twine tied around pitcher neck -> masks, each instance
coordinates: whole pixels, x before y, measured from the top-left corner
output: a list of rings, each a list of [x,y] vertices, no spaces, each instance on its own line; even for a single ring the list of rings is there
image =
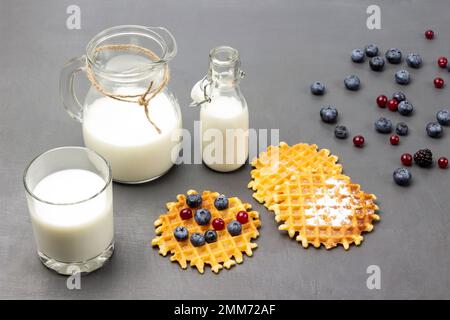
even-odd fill
[[[169,69],[167,64],[164,65],[164,74],[160,85],[156,88],[154,88],[154,81],[151,81],[146,91],[140,94],[132,95],[122,95],[109,92],[103,87],[99,83],[95,77],[94,72],[90,63],[86,63],[87,74],[87,78],[96,89],[98,91],[104,95],[115,100],[133,103],[138,103],[139,105],[144,107],[145,114],[148,120],[160,135],[162,130],[154,123],[149,114],[149,110],[148,106],[150,101],[165,88],[169,81]],[[146,48],[137,45],[129,44],[120,44],[116,45],[107,45],[95,48],[95,55],[99,52],[108,50],[117,51],[121,51],[132,50],[142,54],[148,57],[153,61],[157,61],[161,58],[152,51]]]

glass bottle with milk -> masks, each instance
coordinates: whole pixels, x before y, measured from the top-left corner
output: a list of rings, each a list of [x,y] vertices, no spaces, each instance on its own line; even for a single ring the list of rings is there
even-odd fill
[[[239,83],[244,74],[240,68],[240,58],[237,50],[227,46],[220,46],[211,50],[209,56],[209,68],[208,75],[194,86],[191,92],[191,97],[194,105],[201,105],[200,118],[201,146],[203,163],[213,170],[227,172],[240,168],[246,161],[248,157],[248,141],[249,115],[246,101],[239,87]]]
[[[84,144],[104,157],[111,164],[114,181],[125,183],[143,183],[160,177],[172,167],[180,151],[180,136],[178,131],[182,126],[182,118],[177,100],[167,87],[169,76],[168,62],[175,56],[177,50],[175,40],[169,31],[163,28],[153,28],[138,26],[118,26],[106,30],[96,35],[89,43],[84,56],[72,60],[61,70],[60,89],[64,105],[70,116],[82,123]],[[82,104],[75,94],[74,81],[75,74],[80,71],[85,72],[90,82],[90,86]]]

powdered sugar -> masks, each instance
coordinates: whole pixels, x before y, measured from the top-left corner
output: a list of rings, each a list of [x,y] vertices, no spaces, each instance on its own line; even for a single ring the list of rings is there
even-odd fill
[[[310,217],[305,220],[308,225],[319,226],[327,226],[329,225],[338,227],[351,222],[351,217],[353,214],[351,197],[350,196],[351,192],[345,182],[334,178],[330,178],[325,181],[326,184],[331,185],[333,187],[321,188],[316,191],[316,201],[314,205],[309,208],[305,208],[305,214]]]

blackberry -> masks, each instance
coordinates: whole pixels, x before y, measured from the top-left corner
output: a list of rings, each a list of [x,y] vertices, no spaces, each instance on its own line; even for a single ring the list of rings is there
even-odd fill
[[[433,163],[432,154],[431,150],[427,149],[421,149],[414,154],[414,162],[421,167],[430,167],[432,164]]]

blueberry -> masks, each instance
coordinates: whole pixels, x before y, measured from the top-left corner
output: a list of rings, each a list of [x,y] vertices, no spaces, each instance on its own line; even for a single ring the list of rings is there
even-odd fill
[[[212,243],[217,241],[217,234],[215,230],[208,230],[204,233],[204,237],[207,243]]]
[[[373,57],[377,55],[379,50],[378,51],[378,47],[374,44],[368,44],[365,48],[365,52],[368,57]]]
[[[214,204],[214,206],[219,210],[224,210],[228,208],[228,200],[226,196],[224,195],[220,195],[215,199]]]
[[[432,123],[428,123],[426,127],[426,131],[429,137],[437,138],[441,136],[443,132],[443,127],[437,122],[430,122]]]
[[[408,71],[404,69],[401,69],[395,73],[395,80],[398,84],[405,85],[409,84],[410,80],[410,75]]]
[[[395,64],[399,64],[401,62],[402,58],[402,54],[400,50],[396,48],[392,48],[388,50],[387,50],[385,54],[385,56],[389,63]]]
[[[240,234],[241,234],[242,230],[242,225],[238,221],[234,220],[229,223],[228,222],[227,229],[231,236],[236,236]]]
[[[413,111],[413,105],[407,100],[402,100],[398,105],[398,111],[401,115],[406,116],[410,115]]]
[[[336,108],[333,106],[324,106],[320,111],[320,116],[323,121],[327,123],[332,123],[336,122],[338,116],[338,112]]]
[[[409,67],[414,68],[420,68],[422,64],[422,59],[420,55],[416,53],[409,53],[406,57],[406,61]]]
[[[397,123],[396,128],[395,130],[398,135],[402,136],[406,136],[408,133],[409,129],[406,123],[402,122],[398,122],[400,123]]]
[[[392,131],[392,121],[386,118],[382,117],[375,121],[375,128],[377,132],[382,133],[391,133]]]
[[[194,217],[195,221],[200,225],[207,225],[209,222],[211,218],[211,214],[209,211],[209,210],[201,208],[196,211]]]
[[[344,80],[345,87],[349,90],[354,91],[359,90],[360,86],[360,79],[355,75],[348,75],[350,76],[346,76]]]
[[[202,202],[202,198],[200,194],[191,194],[186,197],[186,201],[187,205],[191,208],[197,208],[201,206]]]
[[[321,82],[317,81],[312,84],[311,83],[310,89],[312,94],[317,95],[323,95],[325,92],[325,87]]]
[[[353,50],[352,49],[351,56],[351,60],[354,62],[358,63],[362,63],[364,60],[365,55],[363,50],[358,48]]]
[[[393,178],[394,180],[398,185],[405,186],[409,184],[411,180],[412,176],[409,170],[405,168],[397,168],[393,173]]]
[[[334,132],[336,137],[340,139],[346,139],[348,136],[348,131],[347,127],[342,125],[337,125]]]
[[[439,111],[438,111],[436,115],[437,120],[439,123],[440,124],[446,126],[450,125],[450,111],[447,109],[443,109]]]
[[[405,94],[399,91],[398,91],[393,94],[393,99],[397,100],[398,103],[399,101],[399,103],[405,100],[406,100],[406,98]]]
[[[446,70],[450,72],[450,62],[448,62],[446,68],[448,69]]]
[[[189,234],[188,229],[183,226],[179,226],[175,228],[174,233],[174,237],[179,241],[183,241],[187,239]]]
[[[385,62],[383,58],[379,56],[375,56],[370,59],[369,64],[370,68],[374,71],[382,71],[384,67],[385,63]]]
[[[205,237],[200,233],[196,232],[191,235],[190,240],[191,244],[195,247],[203,246],[205,243]]]

